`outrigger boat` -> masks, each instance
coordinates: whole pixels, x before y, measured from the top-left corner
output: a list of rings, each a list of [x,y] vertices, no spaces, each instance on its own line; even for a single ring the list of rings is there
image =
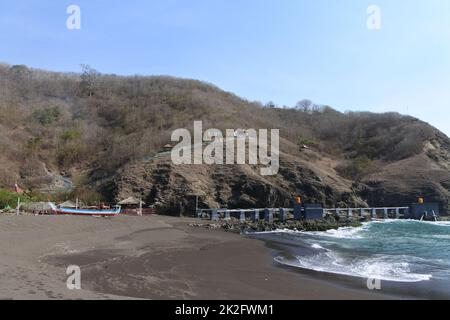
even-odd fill
[[[52,210],[52,212],[58,215],[68,215],[89,216],[95,216],[106,217],[115,216],[119,215],[121,211],[121,207],[117,207],[116,209],[112,210],[95,210],[81,209],[63,208],[59,208],[53,203],[50,202],[48,203]]]

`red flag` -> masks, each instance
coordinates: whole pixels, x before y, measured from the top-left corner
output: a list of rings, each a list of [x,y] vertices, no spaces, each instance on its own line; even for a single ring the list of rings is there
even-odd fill
[[[15,192],[19,194],[23,194],[24,192],[24,190],[19,187],[17,183],[15,185]]]

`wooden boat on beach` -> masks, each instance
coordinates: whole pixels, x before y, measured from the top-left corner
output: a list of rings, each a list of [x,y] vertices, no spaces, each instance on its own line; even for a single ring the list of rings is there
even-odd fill
[[[58,207],[53,203],[50,202],[48,203],[51,208],[53,213],[59,215],[66,215],[89,216],[95,216],[106,217],[115,216],[119,215],[121,211],[121,207],[117,207],[116,209],[110,210],[98,210],[82,209],[78,209],[68,208]]]

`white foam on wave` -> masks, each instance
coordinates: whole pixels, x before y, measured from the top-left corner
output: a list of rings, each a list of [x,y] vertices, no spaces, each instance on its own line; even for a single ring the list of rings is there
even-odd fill
[[[373,223],[381,223],[388,224],[386,223],[407,224],[428,224],[436,226],[445,226],[450,227],[450,221],[423,221],[411,219],[387,219],[385,220],[375,220],[370,222]]]
[[[252,232],[248,232],[248,234],[255,235],[272,234],[289,233],[298,234],[301,232],[299,231],[288,229],[275,229],[277,230],[269,231],[264,231]]]
[[[449,227],[450,225],[450,221],[417,221],[420,223],[424,223],[433,225],[438,226],[444,226]]]
[[[285,229],[279,229],[271,231],[252,232],[252,234],[277,234],[281,233],[305,235],[309,235],[326,236],[337,238],[363,238],[356,235],[360,232],[366,230],[369,223],[365,223],[362,227],[342,227],[338,229],[333,229],[326,231],[302,231],[289,229],[283,228]]]
[[[322,236],[336,238],[360,239],[364,237],[359,233],[366,231],[372,222],[366,222],[360,227],[342,227],[337,229],[333,229],[326,231],[303,231],[288,229],[279,229],[272,231],[253,232],[252,234],[275,234],[280,233],[306,235]]]
[[[431,237],[433,238],[446,240],[450,240],[450,234],[446,235],[432,235]]]
[[[343,227],[338,229],[334,229],[326,231],[303,232],[300,232],[307,235],[320,236],[335,238],[344,239],[362,239],[363,237],[362,233],[367,230],[368,225],[367,224],[360,227]]]
[[[327,273],[356,277],[360,278],[375,279],[394,282],[418,282],[430,280],[433,275],[412,273],[410,270],[410,266],[405,256],[400,260],[392,261],[392,257],[386,256],[379,256],[363,259],[344,259],[332,251],[325,251],[311,256],[299,257],[295,260],[286,260],[280,257],[274,259],[281,264],[304,269]]]
[[[256,235],[269,234],[277,234],[281,233],[292,234],[305,235],[322,236],[336,238],[360,239],[364,237],[358,234],[361,232],[366,230],[369,223],[365,223],[362,227],[343,227],[338,229],[334,229],[326,231],[302,231],[287,229],[279,229],[272,231],[268,231],[254,232],[250,233]]]

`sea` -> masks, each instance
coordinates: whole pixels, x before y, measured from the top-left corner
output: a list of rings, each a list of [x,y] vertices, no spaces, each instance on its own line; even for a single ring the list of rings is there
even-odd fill
[[[333,281],[337,284],[365,290],[379,290],[386,294],[407,298],[430,299],[450,299],[450,222],[424,222],[409,220],[387,220],[364,223],[362,227],[346,228],[324,232],[299,232],[287,230],[278,230],[273,232],[256,233],[248,236],[266,241],[267,245],[274,250],[274,262],[281,267],[285,267],[297,272],[307,273],[314,277],[329,281]]]

